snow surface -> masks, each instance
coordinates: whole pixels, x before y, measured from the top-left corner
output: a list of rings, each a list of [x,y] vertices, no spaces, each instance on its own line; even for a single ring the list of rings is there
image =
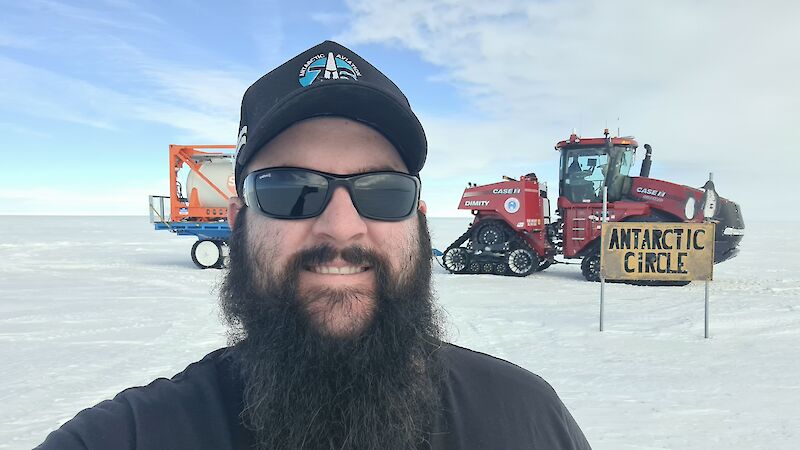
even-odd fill
[[[584,282],[577,266],[559,265],[526,278],[453,275],[435,266],[435,286],[448,318],[449,336],[453,342],[507,359],[543,376],[558,390],[595,449],[791,449],[800,441],[800,244],[792,237],[795,225],[787,223],[749,223],[740,256],[715,267],[715,280],[711,286],[711,339],[703,339],[703,282],[677,288],[607,285],[605,332],[598,332],[599,284]],[[226,333],[220,321],[214,289],[221,271],[195,269],[188,254],[194,239],[154,231],[144,217],[26,217],[0,216],[0,435],[0,448],[29,448],[41,442],[47,433],[82,410],[127,388],[180,372],[185,366],[226,343]],[[466,228],[467,219],[430,219],[435,247],[443,249]]]

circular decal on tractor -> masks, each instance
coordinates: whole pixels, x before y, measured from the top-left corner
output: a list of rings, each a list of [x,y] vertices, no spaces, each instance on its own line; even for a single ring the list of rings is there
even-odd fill
[[[504,206],[505,211],[511,214],[513,214],[519,211],[520,207],[520,203],[518,199],[514,197],[510,197],[505,201]]]

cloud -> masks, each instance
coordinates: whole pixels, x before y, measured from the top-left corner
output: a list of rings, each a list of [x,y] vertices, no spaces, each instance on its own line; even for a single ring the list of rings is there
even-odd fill
[[[108,119],[110,109],[114,103],[121,100],[121,96],[111,91],[97,87],[85,82],[57,75],[47,71],[0,56],[0,72],[2,76],[0,84],[0,97],[3,101],[0,108],[16,114],[23,113],[33,116],[59,120],[104,129],[113,128]]]
[[[79,23],[84,26],[106,27],[118,30],[139,31],[148,30],[147,25],[143,22],[158,23],[164,23],[161,19],[154,15],[146,13],[137,8],[132,3],[121,1],[106,1],[101,2],[111,9],[98,8],[96,3],[91,7],[83,7],[52,0],[31,0],[20,5],[22,9],[33,12],[37,16],[58,17],[60,22],[70,24]],[[124,15],[115,16],[114,12],[120,9],[124,10]]]
[[[43,39],[26,37],[19,36],[5,30],[0,30],[0,48],[4,47],[16,49],[34,49],[40,47],[43,43]]]
[[[172,65],[166,66],[160,63],[154,63],[142,68],[140,74],[156,86],[152,94],[175,103],[186,103],[202,109],[206,112],[222,112],[227,116],[238,115],[241,97],[251,81],[244,75],[215,69],[202,69]]]
[[[22,135],[30,138],[42,140],[47,140],[52,139],[52,135],[46,132],[40,130],[36,130],[30,127],[23,126],[10,122],[0,122],[0,133],[12,133]]]
[[[66,185],[55,187],[28,187],[24,189],[4,188],[0,193],[0,202],[3,206],[3,214],[14,215],[149,215],[146,203],[148,195],[163,192],[164,187],[168,185],[168,180],[161,180],[161,184],[137,188],[118,188],[108,191],[95,191],[91,197],[91,201],[87,203],[86,189],[78,187]]]
[[[333,12],[325,11],[323,12],[313,12],[310,16],[311,20],[318,23],[333,29],[341,28],[342,26],[346,26],[350,20],[349,14],[342,12]]]
[[[0,111],[6,111],[10,120],[24,122],[26,116],[56,120],[102,129],[122,129],[130,121],[151,122],[184,131],[186,140],[228,142],[236,136],[240,97],[254,77],[246,67],[220,59],[210,50],[188,39],[176,39],[175,28],[148,10],[146,5],[123,0],[105,0],[83,4],[79,2],[64,3],[52,0],[35,0],[5,8],[0,45],[21,50],[0,57]],[[160,46],[165,39],[169,45]]]
[[[237,83],[213,73],[208,79],[195,72],[195,84],[188,84],[180,88],[172,85],[164,78],[159,98],[150,98],[122,93],[112,89],[21,63],[4,57],[0,57],[0,71],[3,81],[0,85],[0,96],[3,100],[0,109],[6,109],[15,114],[24,113],[31,116],[52,119],[104,129],[116,129],[131,120],[157,123],[184,130],[193,138],[214,141],[230,141],[235,134],[238,101],[230,99],[226,105],[215,94],[226,90],[218,87]],[[195,95],[190,99],[180,100]]]
[[[447,119],[426,113],[434,172],[447,172],[455,155],[448,145],[456,142],[462,171],[496,166],[510,156],[532,161],[553,158],[552,147],[556,140],[564,139],[575,126],[584,135],[599,136],[605,126],[653,144],[664,178],[697,186],[708,171],[726,172],[734,184],[722,188],[732,197],[764,213],[775,207],[740,181],[750,176],[776,190],[800,163],[800,154],[792,149],[800,134],[794,122],[800,115],[799,91],[800,63],[794,19],[800,12],[800,3],[769,4],[719,1],[697,2],[687,0],[643,2],[585,0],[581,1],[476,1],[426,0],[397,2],[390,0],[349,0],[353,26],[343,34],[350,43],[372,43],[403,47],[416,51],[422,59],[440,67],[449,83],[488,119],[478,125],[469,121],[468,111]],[[438,163],[433,151],[446,154]]]
[[[710,118],[713,123],[754,123],[766,126],[763,107],[771,103],[788,108],[794,101],[786,93],[799,91],[794,80],[800,75],[800,59],[791,49],[791,14],[784,10],[784,26],[763,5],[723,2],[635,2],[525,2],[501,0],[492,2],[408,1],[350,1],[355,20],[348,34],[354,41],[399,44],[418,51],[423,58],[445,69],[453,85],[468,94],[477,106],[504,120],[522,116],[523,121],[567,127],[583,118],[590,123],[614,122],[619,115],[625,128],[643,121],[641,115],[663,118],[665,109],[691,129],[704,130],[708,113],[723,113]],[[705,117],[702,121],[682,120],[686,117]],[[666,129],[661,123],[649,127]]]
[[[230,31],[227,26],[230,11],[200,10],[186,23],[185,8],[196,7],[188,3],[179,8],[122,0],[62,2],[53,0],[34,0],[4,7],[0,20],[0,129],[8,132],[3,142],[14,142],[15,148],[0,144],[0,149],[11,166],[31,167],[20,163],[24,158],[18,147],[23,145],[25,153],[47,154],[54,151],[55,132],[50,126],[52,122],[63,122],[64,127],[53,127],[79,137],[86,144],[71,150],[75,158],[84,162],[66,186],[26,194],[18,191],[12,199],[8,181],[0,181],[2,213],[91,214],[145,214],[142,204],[144,196],[168,188],[166,180],[154,190],[137,189],[143,181],[135,177],[115,181],[110,195],[92,204],[76,200],[83,196],[73,188],[79,179],[92,180],[93,185],[110,185],[101,181],[103,171],[94,155],[107,152],[103,145],[116,130],[132,146],[130,129],[143,130],[142,140],[164,139],[164,149],[169,142],[230,143],[237,135],[240,100],[245,89],[262,71],[248,66],[254,61],[235,62],[239,50],[227,46],[234,37],[247,39],[246,30],[257,30],[262,38],[269,27],[252,17],[252,26]],[[127,162],[129,171],[152,170],[152,160],[143,159]],[[266,49],[282,36],[279,27],[274,27],[272,34],[261,43]],[[266,18],[270,5],[253,0],[261,9],[257,14]]]

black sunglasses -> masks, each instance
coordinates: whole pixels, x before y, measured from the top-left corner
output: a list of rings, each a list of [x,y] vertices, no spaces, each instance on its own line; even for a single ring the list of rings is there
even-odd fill
[[[365,218],[384,221],[398,221],[410,217],[418,207],[420,188],[421,183],[418,177],[399,172],[387,171],[371,172],[349,175],[338,175],[302,168],[281,167],[261,169],[248,174],[243,183],[243,194],[245,205],[259,208],[266,216],[281,219],[303,219],[315,217],[321,214],[328,204],[336,187],[343,186],[347,189],[358,213]]]

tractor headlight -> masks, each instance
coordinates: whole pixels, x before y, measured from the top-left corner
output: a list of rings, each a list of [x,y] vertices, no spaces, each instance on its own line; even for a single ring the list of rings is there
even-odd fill
[[[684,211],[686,219],[689,220],[693,219],[695,212],[696,202],[694,198],[695,197],[689,197],[686,202],[685,205],[685,211]]]
[[[718,205],[718,194],[712,189],[706,190],[705,200],[703,208],[704,218],[712,218],[716,214]]]

